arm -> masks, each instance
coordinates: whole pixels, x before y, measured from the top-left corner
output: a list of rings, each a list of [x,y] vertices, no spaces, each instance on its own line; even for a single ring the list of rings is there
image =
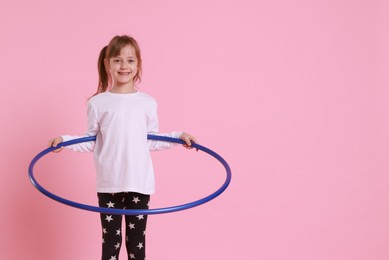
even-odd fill
[[[153,135],[164,136],[181,139],[185,142],[184,147],[189,148],[190,148],[192,142],[197,142],[195,138],[191,135],[184,132],[178,132],[162,133],[158,133],[158,118],[156,110],[155,110],[153,115],[152,116],[149,121],[148,128],[148,134]],[[148,145],[150,150],[163,150],[171,148],[178,144],[174,143],[167,142],[152,140],[148,140]]]
[[[91,141],[87,142],[79,143],[71,145],[64,147],[66,148],[73,151],[78,152],[93,152],[94,150],[95,145],[95,141]],[[90,136],[93,136],[93,134],[89,134],[89,132],[83,136],[80,136],[64,135],[59,138],[62,138],[63,142]]]
[[[150,150],[155,151],[160,150],[164,150],[169,149],[178,144],[174,143],[168,142],[153,140],[149,140],[147,141],[149,149]],[[175,138],[181,138],[182,132],[175,132],[163,133],[149,132],[148,134],[152,135],[165,136]]]
[[[62,152],[61,151],[65,148],[67,148],[77,152],[93,152],[94,150],[95,143],[94,141],[90,141],[90,142],[81,143],[70,145],[65,147],[63,146],[55,150],[52,151],[56,153]],[[72,140],[90,136],[91,135],[77,136],[63,135],[50,140],[48,146],[55,147],[57,147],[60,143]]]
[[[56,147],[59,143],[71,140],[89,136],[96,136],[99,131],[99,126],[97,118],[94,110],[91,104],[88,103],[88,108],[87,112],[88,118],[88,129],[87,133],[83,136],[79,136],[63,135],[55,138],[49,141],[49,146]],[[93,141],[90,142],[80,143],[68,146],[65,148],[78,152],[94,152],[95,142]],[[58,152],[62,151],[64,147],[62,147],[58,149],[53,151],[54,152]]]
[[[195,137],[187,133],[183,132],[172,132],[168,133],[150,133],[148,134],[160,136],[165,136],[169,137],[176,138],[183,140],[185,143],[183,146],[186,148],[191,149],[192,147],[191,148],[192,143],[196,143],[197,141]],[[166,142],[162,141],[152,140],[148,140],[148,145],[150,150],[165,150],[171,148],[176,145],[179,145],[176,143]]]

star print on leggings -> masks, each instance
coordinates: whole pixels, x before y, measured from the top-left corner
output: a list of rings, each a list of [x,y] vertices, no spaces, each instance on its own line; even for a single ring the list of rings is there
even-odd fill
[[[132,201],[136,204],[141,201],[139,199],[138,197],[133,197],[133,200]]]
[[[101,213],[102,237],[102,260],[118,260],[120,251],[122,246],[122,236],[125,236],[125,247],[128,259],[145,260],[146,243],[145,233],[146,235],[147,215],[122,215],[110,214],[110,215]],[[98,193],[99,203],[100,207],[120,209],[126,208],[129,209],[148,209],[149,195],[131,192],[123,192],[119,193]],[[122,231],[122,223],[125,219],[125,225]]]

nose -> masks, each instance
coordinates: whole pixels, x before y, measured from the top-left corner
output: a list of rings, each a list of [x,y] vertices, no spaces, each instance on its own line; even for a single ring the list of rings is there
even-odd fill
[[[128,68],[128,63],[126,62],[122,62],[121,64],[121,68]]]

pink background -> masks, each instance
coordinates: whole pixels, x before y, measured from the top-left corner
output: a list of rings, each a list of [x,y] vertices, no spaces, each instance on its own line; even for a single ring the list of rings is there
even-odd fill
[[[148,232],[148,258],[168,260],[214,259],[277,260],[338,260],[389,260],[389,165],[389,79],[387,70],[389,65],[389,7],[387,1],[350,0],[184,1],[175,0],[155,1],[28,1],[1,1],[0,8],[1,44],[1,144],[1,172],[0,258],[10,260],[41,259],[100,259],[100,227],[98,214],[71,208],[50,200],[34,189],[27,177],[27,167],[33,156],[46,147],[49,138],[62,134],[81,134],[86,128],[85,100],[94,92],[97,83],[96,62],[99,50],[116,34],[131,34],[139,41],[144,57],[144,76],[140,88],[158,99],[161,131],[184,130],[194,134],[200,142],[221,154],[230,164],[233,171],[233,180],[228,190],[214,201],[188,211],[150,217]],[[217,188],[224,181],[224,172],[217,162],[205,155],[177,147],[165,152],[153,153],[157,175],[157,192],[152,198],[152,207],[166,206],[201,198]],[[59,195],[85,203],[95,204],[93,160],[91,154],[77,154],[66,151],[57,156],[53,154],[41,160],[36,167],[36,176],[45,187]]]

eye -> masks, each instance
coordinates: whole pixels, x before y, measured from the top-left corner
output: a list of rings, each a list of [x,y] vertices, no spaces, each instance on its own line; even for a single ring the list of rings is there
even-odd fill
[[[120,63],[122,61],[119,59],[113,59],[113,62],[116,63]]]
[[[135,59],[129,59],[128,62],[130,63],[134,63],[135,61]]]

